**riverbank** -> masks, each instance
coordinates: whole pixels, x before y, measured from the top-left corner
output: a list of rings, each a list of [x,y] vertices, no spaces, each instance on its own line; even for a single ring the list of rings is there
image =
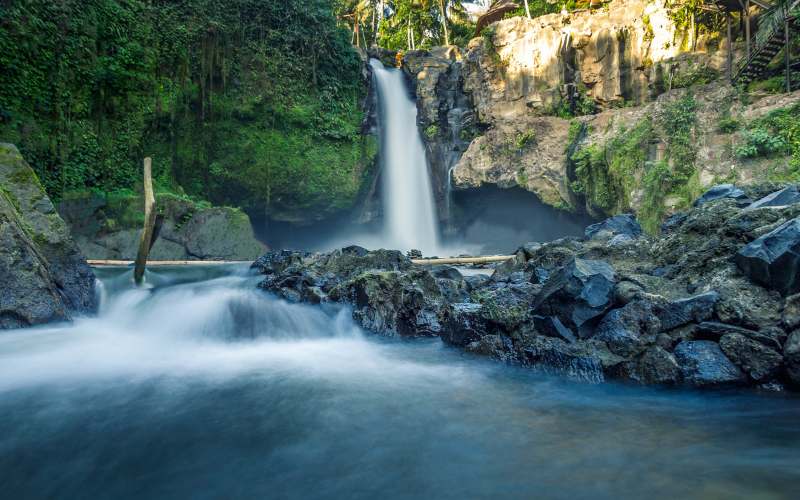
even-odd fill
[[[666,220],[658,237],[645,234],[633,216],[621,215],[588,227],[584,238],[565,238],[547,243],[530,243],[519,248],[512,259],[496,267],[491,276],[463,276],[456,268],[441,266],[421,270],[400,252],[349,247],[327,254],[277,252],[265,254],[253,266],[266,277],[259,286],[293,302],[350,304],[354,318],[363,328],[381,335],[410,337],[437,336],[449,344],[503,361],[590,382],[618,379],[644,384],[704,387],[753,386],[771,390],[796,389],[800,383],[800,287],[795,280],[800,233],[797,229],[800,199],[796,188],[762,185],[741,190],[732,186],[717,186],[697,200],[693,208]]]

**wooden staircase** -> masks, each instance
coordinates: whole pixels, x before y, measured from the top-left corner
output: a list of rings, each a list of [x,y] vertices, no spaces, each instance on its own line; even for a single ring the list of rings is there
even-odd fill
[[[759,28],[751,48],[749,57],[745,58],[739,65],[733,79],[735,84],[746,85],[761,76],[767,68],[768,65],[787,43],[785,28],[786,13],[788,12],[789,37],[794,32],[800,31],[800,22],[798,18],[797,11],[800,5],[800,0],[793,0],[786,9],[783,5],[773,5],[763,12],[759,19]]]

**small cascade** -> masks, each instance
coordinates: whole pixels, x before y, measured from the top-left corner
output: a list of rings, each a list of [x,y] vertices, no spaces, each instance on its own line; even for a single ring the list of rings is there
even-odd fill
[[[428,254],[435,253],[438,247],[438,227],[435,207],[424,146],[417,127],[417,110],[415,102],[409,95],[403,75],[398,69],[385,68],[380,61],[373,58],[370,62],[377,82],[379,105],[379,124],[381,128],[381,155],[383,182],[382,187],[382,198],[384,217],[384,247],[406,250],[419,249]]]

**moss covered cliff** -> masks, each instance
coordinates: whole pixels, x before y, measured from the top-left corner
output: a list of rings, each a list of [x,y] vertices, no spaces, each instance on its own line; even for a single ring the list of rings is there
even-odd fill
[[[359,57],[334,19],[330,1],[214,0],[63,0],[12,0],[0,4],[0,139],[18,145],[55,201],[71,190],[88,188],[103,192],[136,189],[142,156],[152,156],[159,189],[211,201],[265,211],[280,219],[320,218],[351,206],[373,162],[377,145],[361,133],[366,82]]]

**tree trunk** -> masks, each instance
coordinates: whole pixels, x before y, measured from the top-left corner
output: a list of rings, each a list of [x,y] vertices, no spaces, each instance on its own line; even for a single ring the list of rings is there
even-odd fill
[[[155,201],[152,184],[151,158],[148,157],[144,159],[144,209],[145,213],[143,229],[140,238],[139,246],[135,263],[134,276],[134,280],[137,285],[141,285],[143,279],[149,253],[152,243],[156,218]]]
[[[447,25],[448,23],[445,3],[443,2],[446,0],[439,0],[439,4],[442,17],[442,24],[444,35],[445,41],[445,45],[449,46],[450,45],[448,29]]]

